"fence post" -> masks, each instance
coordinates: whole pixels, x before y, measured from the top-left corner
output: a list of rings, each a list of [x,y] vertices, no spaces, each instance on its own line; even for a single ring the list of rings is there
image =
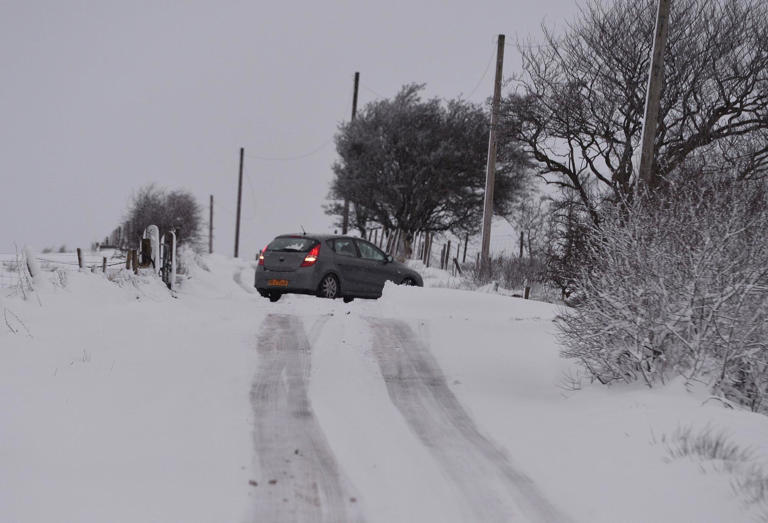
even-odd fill
[[[83,269],[83,261],[81,248],[77,248],[76,251],[77,251],[78,265],[80,269]]]
[[[526,284],[524,291],[524,299],[529,299],[530,291],[531,290],[530,286],[527,286]]]
[[[398,254],[398,250],[400,238],[400,230],[399,228],[395,230],[393,244],[390,253],[396,258]]]
[[[445,266],[446,271],[448,269],[450,264],[451,246],[451,240],[448,240],[446,251]]]
[[[453,263],[454,261],[455,268],[460,276],[462,275],[462,271],[457,258],[453,258]]]
[[[102,262],[102,272],[105,273],[106,271],[107,262],[107,258],[105,257],[103,257]]]
[[[125,269],[130,270],[131,268],[131,257],[130,250],[127,250],[126,253],[126,258]]]
[[[465,238],[464,247],[463,258],[462,263],[466,263],[467,250],[468,242],[468,233],[466,233]]]
[[[428,240],[428,247],[426,253],[426,267],[429,267],[431,262],[431,253],[434,233],[430,233]]]
[[[418,257],[421,258],[421,250],[423,245],[424,237],[424,231],[420,231],[418,235]]]
[[[145,266],[152,265],[151,259],[152,255],[152,242],[150,238],[143,238],[141,241],[141,254],[140,265]]]
[[[133,270],[135,274],[138,274],[138,250],[136,249],[132,249],[131,252],[131,261]]]

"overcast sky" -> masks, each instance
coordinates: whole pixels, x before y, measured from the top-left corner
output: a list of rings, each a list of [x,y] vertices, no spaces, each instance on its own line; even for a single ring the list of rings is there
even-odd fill
[[[208,213],[208,194],[215,195],[214,249],[232,254],[239,147],[246,149],[241,256],[251,256],[276,234],[299,230],[327,231],[332,220],[323,213],[335,152],[332,139],[339,123],[350,118],[354,71],[361,71],[360,106],[381,96],[392,97],[404,83],[427,83],[427,96],[464,97],[480,103],[491,94],[496,35],[505,33],[510,44],[518,37],[539,37],[541,22],[560,27],[577,11],[575,0],[503,1],[287,1],[257,2],[0,0],[0,252],[13,251],[13,245],[86,247],[118,226],[132,192],[150,181],[167,188],[191,190]],[[506,46],[505,76],[520,70],[520,58],[514,47]]]

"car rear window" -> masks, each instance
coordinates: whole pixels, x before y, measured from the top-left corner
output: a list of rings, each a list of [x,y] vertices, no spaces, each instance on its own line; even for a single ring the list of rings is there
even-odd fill
[[[284,252],[308,252],[312,247],[318,243],[318,241],[314,239],[302,237],[277,237],[268,245],[267,250],[269,251]]]

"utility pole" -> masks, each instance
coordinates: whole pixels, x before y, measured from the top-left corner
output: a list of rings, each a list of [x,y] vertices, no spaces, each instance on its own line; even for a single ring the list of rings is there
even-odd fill
[[[213,195],[210,195],[209,212],[209,254],[213,252],[213,205],[214,199]]]
[[[355,71],[354,80],[353,103],[352,110],[351,121],[355,121],[356,114],[358,94],[359,80],[360,73]],[[342,234],[346,235],[348,231],[349,221],[349,211],[350,203],[348,199],[345,199],[344,204],[343,213],[342,230]]]
[[[493,211],[493,195],[495,179],[496,147],[496,130],[498,118],[501,90],[504,47],[505,35],[498,35],[497,54],[497,58],[491,116],[489,141],[487,161],[487,167],[482,229],[481,260],[482,266],[486,266],[488,261],[490,241],[490,233]]]
[[[241,208],[242,184],[244,156],[244,148],[240,147],[239,175],[238,188],[237,205],[236,226],[234,250],[234,256],[236,259],[239,255],[239,242],[240,230]]]
[[[669,23],[670,0],[659,0],[658,4],[651,64],[648,81],[644,120],[643,125],[639,174],[639,184],[643,184],[647,188],[651,186],[653,175],[653,164],[654,140],[657,127],[661,93],[664,76],[664,52],[668,33]]]

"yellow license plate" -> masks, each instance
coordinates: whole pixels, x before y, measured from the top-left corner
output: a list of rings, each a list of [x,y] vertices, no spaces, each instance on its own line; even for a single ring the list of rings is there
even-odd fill
[[[271,279],[267,281],[270,286],[274,286],[287,287],[288,285],[288,280],[282,279]]]

